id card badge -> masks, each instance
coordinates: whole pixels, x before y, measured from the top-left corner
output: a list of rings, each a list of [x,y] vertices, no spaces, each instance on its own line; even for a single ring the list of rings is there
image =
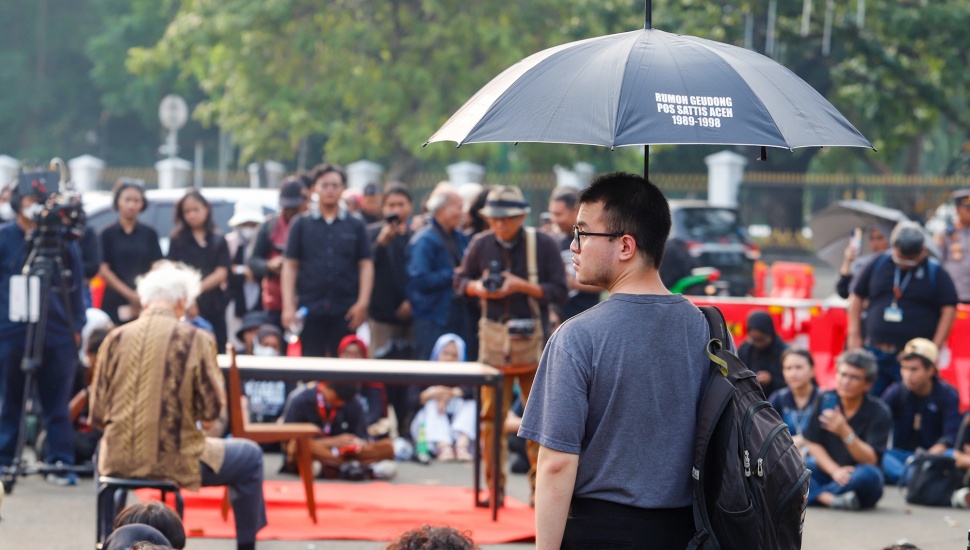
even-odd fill
[[[897,305],[893,304],[885,309],[883,317],[886,322],[898,323],[903,321],[903,312]]]

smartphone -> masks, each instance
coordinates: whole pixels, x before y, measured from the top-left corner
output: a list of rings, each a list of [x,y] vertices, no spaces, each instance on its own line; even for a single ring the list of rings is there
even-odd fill
[[[396,224],[400,222],[401,220],[399,215],[395,213],[389,215],[385,217],[385,222],[389,224]]]
[[[821,396],[820,412],[823,412],[827,410],[833,410],[840,404],[840,400],[838,395],[835,391],[831,391],[826,393]]]
[[[853,231],[850,242],[857,255],[861,254],[862,249],[863,237],[863,229],[857,226]]]

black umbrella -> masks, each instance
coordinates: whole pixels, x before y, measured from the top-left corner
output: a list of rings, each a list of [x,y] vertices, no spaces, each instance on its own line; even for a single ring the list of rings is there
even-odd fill
[[[701,38],[674,34],[650,28],[648,3],[646,29],[583,40],[553,47],[523,59],[497,76],[461,107],[427,142],[452,141],[462,144],[488,142],[537,142],[583,144],[613,147],[643,145],[656,144],[710,144],[762,146],[762,157],[766,157],[766,146],[791,150],[799,147],[844,146],[872,148],[872,144],[853,127],[824,97],[791,71],[771,59],[749,50]]]

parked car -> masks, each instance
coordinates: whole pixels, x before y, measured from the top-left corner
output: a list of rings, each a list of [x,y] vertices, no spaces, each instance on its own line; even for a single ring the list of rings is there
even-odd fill
[[[760,258],[760,250],[749,238],[739,222],[737,209],[710,205],[706,201],[685,200],[671,200],[672,227],[670,237],[682,240],[685,244],[690,255],[695,261],[695,267],[704,268],[716,268],[720,275],[716,283],[731,296],[745,296],[750,294],[754,285],[754,262]]]
[[[239,201],[247,201],[259,204],[267,216],[278,210],[279,191],[274,189],[219,188],[200,188],[201,193],[210,203],[216,227],[225,234],[229,232],[228,220],[232,217],[235,203]],[[141,222],[151,226],[157,231],[163,254],[167,253],[170,235],[174,227],[174,208],[179,199],[186,193],[187,189],[150,189],[145,191],[149,207],[138,216]],[[112,196],[110,192],[100,191],[84,192],[82,199],[88,225],[98,232],[117,220],[117,214],[112,208]]]

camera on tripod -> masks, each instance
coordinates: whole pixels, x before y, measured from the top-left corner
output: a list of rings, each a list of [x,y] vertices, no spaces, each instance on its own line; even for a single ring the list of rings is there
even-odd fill
[[[80,195],[69,182],[65,167],[60,159],[54,159],[51,166],[60,168],[60,172],[54,171],[28,172],[20,174],[16,190],[17,195],[22,198],[29,196],[37,197],[38,201],[23,211],[24,215],[32,220],[36,225],[34,232],[34,243],[53,245],[59,240],[76,240],[83,236],[86,220]]]

